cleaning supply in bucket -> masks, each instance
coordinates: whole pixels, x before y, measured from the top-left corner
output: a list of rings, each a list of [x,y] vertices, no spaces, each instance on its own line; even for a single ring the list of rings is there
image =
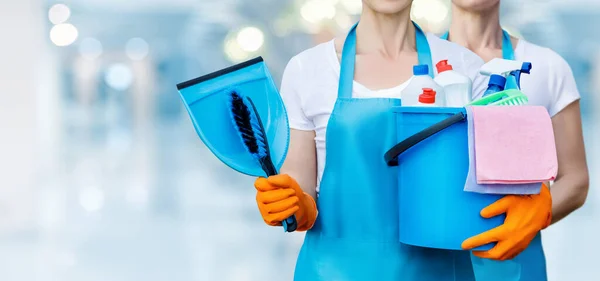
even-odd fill
[[[433,107],[438,106],[435,104],[436,98],[436,93],[433,89],[429,88],[424,88],[422,93],[419,97],[419,101],[418,106],[429,107]]]
[[[506,89],[521,89],[520,83],[521,75],[523,73],[530,74],[533,65],[529,62],[524,62],[495,58],[484,65],[480,68],[480,74],[487,76],[491,76],[493,74],[497,74],[501,75],[507,79]]]
[[[546,109],[541,106],[476,106],[472,108],[474,135],[476,175],[478,184],[517,184],[545,182],[554,180],[558,171],[557,155],[551,119]]]
[[[452,65],[448,64],[448,60],[441,60],[436,65],[436,67],[438,74],[433,80],[442,87],[444,91],[446,101],[444,106],[451,107],[463,107],[472,101],[472,82],[470,78],[454,70],[453,69]]]
[[[506,90],[494,93],[484,97],[475,100],[468,105],[478,106],[485,105],[491,105],[495,106],[510,105],[514,106],[519,105],[528,105],[528,97],[519,90],[513,89],[506,89]]]
[[[516,89],[520,90],[521,88],[520,81],[522,72],[523,73],[530,74],[531,69],[533,65],[529,62],[524,62],[521,67],[521,69],[512,71],[510,73],[507,77],[507,83],[505,87],[505,89]]]
[[[230,95],[229,105],[232,122],[239,135],[241,141],[249,154],[259,162],[267,177],[279,174],[278,173],[271,159],[269,147],[262,122],[251,99],[232,91]],[[297,222],[294,215],[281,222],[285,232],[293,232],[297,227]]]
[[[468,134],[469,169],[464,187],[464,191],[485,194],[517,194],[522,195],[539,194],[541,187],[541,183],[511,184],[477,184],[476,169],[474,137],[474,127],[472,107],[466,107],[467,114]]]
[[[521,62],[496,58],[485,64],[480,70],[480,74],[490,76],[490,84],[502,84],[502,79],[498,78],[496,75],[502,76],[507,81],[504,81],[504,91],[496,91],[488,89],[481,98],[477,99],[468,105],[526,105],[528,102],[528,98],[520,89],[520,78],[522,73],[530,73],[532,66],[531,62]]]
[[[492,75],[491,75],[488,83],[488,87],[486,91],[484,92],[483,97],[489,96],[490,95],[504,90],[504,87],[506,83],[506,78],[500,75],[494,74]]]
[[[422,93],[422,88],[429,88],[433,89],[436,93],[436,105],[441,107],[445,106],[445,97],[444,93],[443,88],[439,85],[428,75],[429,71],[429,67],[426,65],[415,65],[413,68],[413,75],[410,80],[408,84],[401,94],[402,104],[404,106],[418,106],[419,101],[419,97]]]
[[[483,65],[480,69],[479,73],[485,76],[490,76],[494,74],[502,75],[504,77],[508,79],[510,74],[514,77],[516,86],[515,88],[520,89],[520,77],[521,73],[529,74],[532,68],[532,64],[529,62],[522,62],[513,60],[509,60],[497,58],[495,58]],[[513,88],[513,86],[505,86],[505,88]]]

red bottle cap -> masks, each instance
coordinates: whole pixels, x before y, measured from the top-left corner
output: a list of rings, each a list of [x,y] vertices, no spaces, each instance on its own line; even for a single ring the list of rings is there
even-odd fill
[[[424,94],[431,95],[435,97],[437,93],[431,88],[425,88],[421,89],[424,91],[422,93]]]
[[[438,73],[441,73],[448,70],[453,70],[453,69],[452,65],[448,64],[448,60],[440,60],[436,65],[436,66]]]
[[[436,93],[433,89],[429,88],[423,88],[423,92],[420,96],[419,94],[419,102],[422,103],[431,104],[435,103],[435,99]]]

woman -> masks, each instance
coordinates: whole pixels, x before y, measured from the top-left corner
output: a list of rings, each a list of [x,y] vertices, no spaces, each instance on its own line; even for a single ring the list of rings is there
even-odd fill
[[[410,19],[411,0],[363,0],[363,9],[359,24],[351,29],[346,38],[338,38],[305,51],[291,59],[284,73],[281,91],[287,109],[291,131],[289,151],[281,171],[282,175],[257,179],[255,183],[258,207],[266,223],[273,226],[280,225],[283,219],[295,214],[298,222],[298,231],[308,231],[296,265],[295,280],[341,280],[416,281],[475,280],[468,251],[447,251],[406,246],[398,242],[398,207],[396,170],[387,166],[383,158],[385,151],[396,144],[395,123],[391,108],[399,104],[400,93],[411,76],[413,64],[426,64],[433,76],[433,63],[447,58],[454,69],[474,79],[474,93],[481,94],[485,88],[485,81],[475,77],[483,61],[467,49],[429,34],[425,35]],[[514,203],[526,206],[535,200],[530,199]]]
[[[580,114],[579,95],[571,69],[564,59],[550,49],[538,46],[524,40],[511,37],[502,30],[499,21],[500,0],[452,0],[452,23],[449,31],[444,37],[450,41],[457,43],[470,49],[486,61],[496,58],[514,59],[533,63],[531,74],[522,76],[521,82],[522,90],[529,98],[529,104],[545,106],[552,117],[559,165],[558,175],[551,188],[552,204],[552,223],[557,222],[583,205],[587,196],[589,179],[582,134],[582,127]],[[527,251],[519,258],[535,260],[534,264],[541,264],[535,270],[543,269],[545,278],[545,265],[540,236],[538,235],[529,249],[538,248],[538,251]],[[497,240],[498,233],[493,233],[496,239],[488,232],[480,235],[476,240],[465,241],[466,248],[471,248],[490,240]],[[490,258],[498,258],[502,251],[477,253],[477,255]],[[531,267],[522,269],[533,274],[534,269]]]

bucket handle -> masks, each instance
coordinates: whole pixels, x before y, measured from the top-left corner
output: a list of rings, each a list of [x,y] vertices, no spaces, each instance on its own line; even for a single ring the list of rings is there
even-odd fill
[[[394,146],[390,149],[384,154],[384,158],[388,166],[398,166],[398,156],[410,148],[433,135],[455,124],[463,121],[466,119],[466,115],[462,112],[459,112],[413,135],[407,138]]]

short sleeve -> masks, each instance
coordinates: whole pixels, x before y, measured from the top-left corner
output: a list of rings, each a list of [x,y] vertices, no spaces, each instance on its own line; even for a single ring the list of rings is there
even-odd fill
[[[549,109],[549,113],[552,117],[557,114],[573,102],[580,99],[580,94],[577,87],[573,73],[569,65],[562,57],[555,53],[556,59],[552,60],[553,62],[551,66],[550,73],[552,73],[548,80],[552,96],[552,100]]]
[[[302,95],[305,91],[302,86],[303,84],[302,78],[303,76],[300,62],[297,57],[293,57],[286,67],[284,71],[281,85],[280,94],[286,107],[290,128],[299,130],[310,131],[314,130],[314,123],[307,117],[303,108],[303,102]]]

